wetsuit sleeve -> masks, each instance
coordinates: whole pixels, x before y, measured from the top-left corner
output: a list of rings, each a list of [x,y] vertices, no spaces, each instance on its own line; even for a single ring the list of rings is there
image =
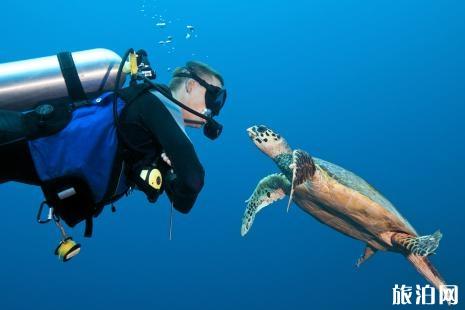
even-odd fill
[[[167,184],[166,189],[175,209],[183,213],[189,212],[195,203],[196,199],[204,184],[204,170],[199,160],[191,142],[164,105],[154,98],[153,104],[144,104],[141,110],[142,112],[140,116],[145,127],[151,132],[161,145],[167,155],[170,159],[176,177]],[[156,97],[150,93],[145,96]]]

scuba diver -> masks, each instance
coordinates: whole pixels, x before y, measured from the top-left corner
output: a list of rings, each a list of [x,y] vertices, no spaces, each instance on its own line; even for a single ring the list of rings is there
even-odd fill
[[[67,261],[80,252],[80,245],[74,242],[65,232],[61,220],[72,227],[85,220],[85,237],[91,237],[94,217],[98,216],[106,205],[111,205],[114,212],[113,203],[134,189],[142,190],[150,202],[154,202],[165,191],[174,208],[181,213],[187,213],[191,210],[204,183],[204,170],[198,158],[193,145],[185,130],[185,126],[203,129],[205,136],[214,140],[222,133],[222,126],[213,117],[218,116],[226,100],[226,92],[222,76],[208,65],[193,60],[173,71],[172,78],[168,86],[153,83],[157,73],[151,68],[146,51],[128,50],[122,59],[109,50],[97,49],[73,53],[63,52],[54,56],[0,65],[0,183],[13,181],[40,186],[46,198],[39,207],[37,218],[39,223],[55,222],[62,235],[62,240],[54,253],[63,261]],[[131,76],[129,86],[121,88],[127,76]]]

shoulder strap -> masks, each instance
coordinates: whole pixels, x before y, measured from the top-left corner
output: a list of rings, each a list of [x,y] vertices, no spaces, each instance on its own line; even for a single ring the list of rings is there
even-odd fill
[[[125,88],[117,91],[116,94],[118,97],[122,98],[126,105],[124,108],[125,109],[133,103],[134,101],[139,100],[141,95],[148,93],[152,86],[144,83]],[[117,113],[115,116],[115,124],[118,134],[118,135],[126,148],[132,151],[140,153],[146,153],[138,147],[134,145],[129,141],[124,133],[121,129]],[[157,98],[152,96],[150,104],[155,100],[160,100]]]

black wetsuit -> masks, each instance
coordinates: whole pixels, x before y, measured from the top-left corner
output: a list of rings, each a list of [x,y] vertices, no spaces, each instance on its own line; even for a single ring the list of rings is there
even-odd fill
[[[129,141],[136,149],[126,148],[124,159],[128,171],[139,165],[148,164],[159,158],[161,153],[165,152],[170,160],[176,177],[164,181],[166,191],[176,210],[185,213],[189,212],[203,186],[204,178],[204,171],[191,142],[162,102],[154,95],[149,92],[145,91],[129,104],[125,106],[119,118],[120,122],[121,145],[125,145],[124,141]],[[16,181],[29,184],[40,185],[40,181],[35,169],[26,140],[22,140],[0,147],[0,183],[8,181]]]
[[[148,91],[144,91],[137,99],[127,105],[123,110],[119,119],[123,143],[125,139],[139,150],[131,150],[129,158],[124,159],[129,167],[152,162],[164,151],[169,158],[176,177],[170,181],[165,177],[165,190],[178,211],[186,213],[193,207],[198,194],[203,187],[204,177],[204,170],[198,159],[192,143],[165,106],[156,96]]]

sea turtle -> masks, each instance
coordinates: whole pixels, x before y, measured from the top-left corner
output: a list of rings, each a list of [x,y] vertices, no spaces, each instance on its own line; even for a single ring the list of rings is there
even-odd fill
[[[419,236],[413,227],[400,214],[390,202],[364,180],[353,173],[341,167],[326,161],[313,157],[301,150],[291,150],[285,139],[265,126],[261,125],[247,128],[248,135],[260,150],[273,159],[282,172],[270,175],[260,181],[251,197],[246,201],[247,205],[242,221],[241,233],[242,237],[249,231],[256,215],[261,209],[282,198],[289,194],[289,201],[288,208],[293,200],[300,208],[321,222],[350,237],[360,240],[366,244],[365,251],[356,264],[357,268],[378,250],[397,252],[403,254],[430,283],[439,288],[444,282],[440,275],[431,264],[427,257],[437,249],[442,235],[439,230],[431,235]]]

